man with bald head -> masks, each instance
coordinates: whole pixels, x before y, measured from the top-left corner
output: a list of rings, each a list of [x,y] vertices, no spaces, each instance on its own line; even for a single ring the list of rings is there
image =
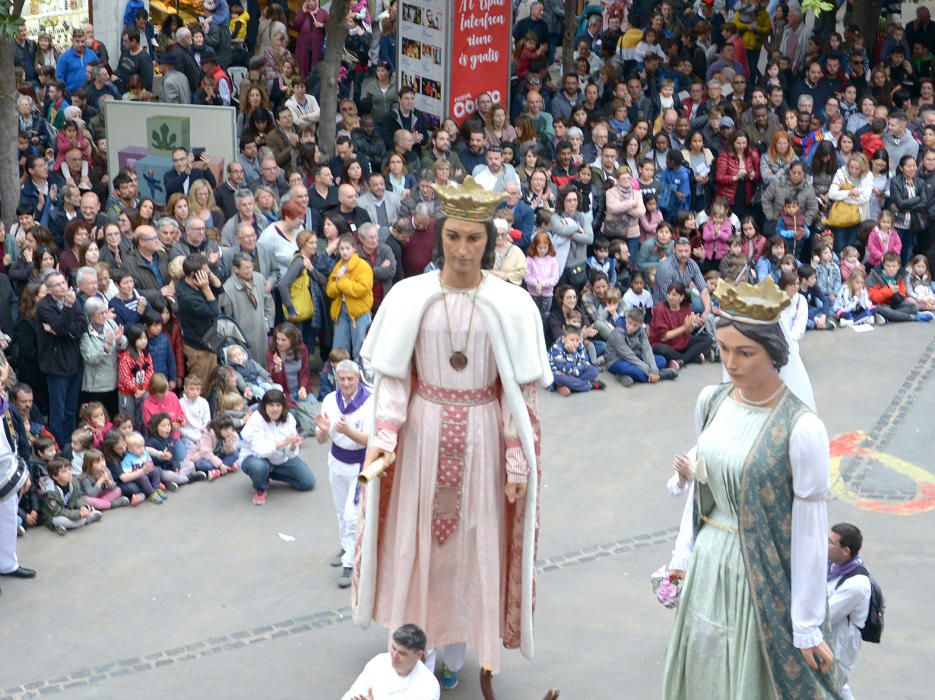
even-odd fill
[[[528,90],[526,98],[526,110],[525,115],[529,117],[538,133],[542,134],[546,134],[549,140],[554,139],[554,132],[553,119],[552,115],[544,110],[544,99],[541,93],[537,90]]]
[[[338,206],[332,211],[342,216],[352,232],[356,234],[361,224],[365,223],[370,221],[370,217],[364,209],[358,206],[357,195],[356,189],[351,184],[343,184],[338,187]]]
[[[170,296],[174,295],[174,286],[168,272],[168,260],[158,233],[154,227],[148,225],[138,226],[134,233],[134,248],[124,257],[124,266],[133,276],[135,287],[140,294]]]

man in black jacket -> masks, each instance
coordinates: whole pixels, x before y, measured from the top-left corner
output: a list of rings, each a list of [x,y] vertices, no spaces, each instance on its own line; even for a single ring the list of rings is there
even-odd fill
[[[217,297],[223,290],[220,280],[210,271],[208,259],[201,253],[187,256],[183,262],[184,279],[180,280],[176,286],[176,296],[184,346],[183,348],[188,373],[198,376],[206,386],[210,375],[217,365],[217,356],[204,342],[204,338],[208,331],[214,328],[219,314]]]
[[[82,374],[82,359],[80,351],[80,340],[87,328],[87,319],[77,301],[75,290],[69,288],[65,276],[55,271],[46,280],[47,296],[40,301],[37,307],[39,363],[40,370],[46,375],[50,398],[50,428],[60,446],[69,444],[72,430],[75,426],[80,397]]]
[[[196,163],[192,154],[182,147],[175,149],[172,153],[174,169],[166,172],[163,177],[167,200],[173,193],[181,192],[187,195],[191,183],[198,179],[203,178],[207,181],[213,190],[217,185],[216,179],[211,171],[207,166],[209,162],[209,156],[205,151],[201,155],[200,160]]]
[[[144,296],[158,295],[171,296],[175,290],[171,278],[168,273],[168,260],[158,233],[154,227],[145,225],[138,227],[134,233],[135,247],[123,257],[123,267],[129,271],[133,277],[136,290]]]

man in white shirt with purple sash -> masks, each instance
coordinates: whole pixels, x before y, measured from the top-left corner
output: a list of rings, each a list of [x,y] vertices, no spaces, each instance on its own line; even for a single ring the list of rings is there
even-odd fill
[[[343,360],[334,368],[339,388],[323,398],[320,415],[316,417],[316,439],[321,445],[331,440],[332,444],[328,457],[329,479],[338,521],[341,550],[331,562],[334,567],[343,567],[338,583],[339,588],[348,588],[351,583],[351,575],[354,564],[355,546],[357,536],[359,492],[357,481],[373,422],[373,404],[370,393],[360,382],[360,367],[352,360]]]

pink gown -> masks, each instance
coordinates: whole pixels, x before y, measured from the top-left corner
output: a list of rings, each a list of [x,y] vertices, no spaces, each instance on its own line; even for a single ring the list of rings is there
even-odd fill
[[[507,580],[515,570],[507,558],[508,540],[522,535],[510,526],[512,506],[508,505],[503,491],[507,480],[525,482],[529,471],[520,446],[513,417],[498,395],[498,371],[482,313],[476,310],[466,348],[465,339],[472,303],[469,293],[450,292],[447,299],[453,338],[449,341],[443,297],[426,308],[414,350],[411,382],[383,376],[376,390],[376,438],[371,444],[388,451],[398,450],[378,544],[374,620],[391,630],[404,623],[416,623],[425,629],[430,647],[462,642],[477,648],[480,663],[498,671],[501,639],[512,638],[508,610],[520,602],[507,592]],[[458,522],[442,544],[433,534],[433,510],[441,444],[451,438],[442,403],[447,395],[431,388],[418,390],[419,383],[456,391],[496,389],[466,409],[462,435],[453,438],[464,445],[460,513]],[[449,363],[452,346],[465,351],[469,363],[463,371],[455,371]],[[428,393],[435,395],[431,401],[422,395]]]

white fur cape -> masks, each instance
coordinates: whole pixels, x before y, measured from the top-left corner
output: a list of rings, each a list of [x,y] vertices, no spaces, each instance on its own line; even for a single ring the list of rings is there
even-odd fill
[[[534,431],[521,390],[521,384],[534,383],[549,387],[553,380],[546,352],[541,316],[528,293],[519,287],[485,273],[476,295],[477,308],[484,316],[498,368],[504,398],[515,419],[525,458],[530,470],[527,486],[523,537],[521,624],[521,651],[526,658],[533,657],[533,584],[535,569],[536,516],[539,490]],[[375,405],[381,377],[385,375],[405,380],[411,371],[411,359],[423,314],[428,307],[442,295],[439,272],[430,272],[407,279],[395,285],[383,301],[360,352],[375,371]],[[375,597],[380,488],[366,488],[366,512],[361,539],[361,561],[353,614],[355,623],[366,629],[372,618]]]

